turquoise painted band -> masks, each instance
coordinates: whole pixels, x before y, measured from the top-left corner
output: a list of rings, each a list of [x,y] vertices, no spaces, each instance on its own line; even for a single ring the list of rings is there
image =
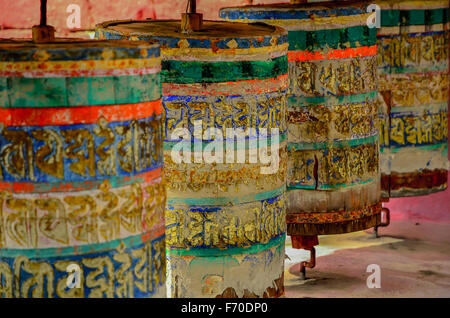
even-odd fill
[[[356,146],[368,144],[373,144],[379,141],[379,135],[378,134],[362,138],[347,140],[336,141],[318,142],[313,143],[299,142],[289,142],[287,147],[289,151],[292,150],[307,150],[326,149],[331,147],[333,148],[351,146]]]
[[[0,248],[0,257],[13,258],[22,255],[31,258],[45,258],[78,255],[116,249],[121,243],[126,248],[130,248],[141,245],[151,238],[145,238],[144,234],[137,235],[102,243],[63,247],[36,249],[22,249]],[[163,235],[159,237],[165,237]]]
[[[279,144],[286,140],[286,134],[284,133],[279,135],[278,134],[279,138],[278,142],[270,137],[253,137],[249,139],[255,142],[250,144],[248,136],[244,140],[234,141],[234,150],[254,148],[259,148],[263,146],[269,146],[273,144]],[[194,151],[194,141],[172,141],[164,140],[163,146],[165,150],[172,150],[175,145],[180,144],[186,143],[186,148],[190,148],[191,151]],[[202,151],[207,145],[211,144],[211,141],[197,141],[202,143]],[[227,140],[225,138],[223,142],[224,151],[227,144]]]
[[[420,25],[424,25],[443,24],[449,22],[449,8],[438,8],[440,9],[418,10],[381,10],[381,26],[384,27],[397,26]]]
[[[166,254],[168,257],[179,256],[210,257],[216,256],[221,257],[231,255],[247,254],[252,254],[267,250],[273,247],[279,246],[281,249],[284,245],[286,234],[284,233],[272,239],[272,240],[267,243],[260,243],[252,246],[246,247],[234,247],[225,249],[215,248],[192,248],[190,249],[166,248]]]
[[[302,106],[306,107],[312,105],[337,105],[349,103],[355,103],[368,102],[376,100],[378,92],[376,91],[371,91],[371,92],[353,95],[329,96],[316,96],[312,97],[300,96],[292,96],[288,97],[288,107],[295,107]]]
[[[387,145],[387,146],[380,144],[380,153],[385,153],[388,149],[390,153],[394,153],[408,149],[413,149],[419,151],[433,150],[435,149],[442,148],[443,154],[444,152],[446,157],[447,157],[448,147],[448,142],[444,142],[444,143],[435,144],[431,145],[417,146],[412,145],[405,147],[394,147]]]
[[[403,67],[387,66],[380,66],[378,69],[379,74],[392,74],[413,73],[426,73],[440,71],[447,71],[448,69],[449,64],[445,62],[444,62],[437,65],[420,67],[410,66]]]
[[[186,61],[170,60],[162,61],[162,69],[161,74],[163,82],[172,83],[190,83],[221,82],[247,80],[271,78],[288,73],[288,64],[287,55],[278,57],[262,61],[211,62],[195,61]]]
[[[0,103],[1,107],[61,107],[95,105],[105,105],[128,104],[146,102],[157,100],[161,97],[160,73],[142,75],[124,76],[72,77],[36,78],[10,77],[0,77]]]
[[[328,48],[337,49],[341,49],[365,46],[371,46],[376,44],[376,28],[370,28],[367,26],[356,26],[352,27],[337,29],[332,29],[309,31],[288,31],[289,51],[304,50],[316,51]]]
[[[323,190],[341,188],[347,188],[351,186],[361,185],[370,183],[377,180],[373,178],[369,178],[369,179],[361,181],[345,184],[342,183],[330,185],[328,184],[321,184],[316,187],[316,185],[311,185],[293,184],[288,184],[287,187],[287,191],[294,190]]]
[[[448,111],[448,102],[443,102],[439,103],[430,103],[426,104],[426,106],[422,104],[406,106],[397,106],[391,107],[390,113],[405,114],[411,114],[416,116],[420,116],[425,110],[428,114],[436,114],[442,112],[447,113]],[[382,114],[385,115],[387,114]]]
[[[167,204],[178,205],[211,205],[215,206],[220,205],[235,204],[233,205],[244,203],[259,201],[274,197],[279,195],[286,191],[286,186],[284,185],[276,189],[265,192],[258,193],[254,194],[254,193],[238,197],[217,197],[195,198],[167,198]]]

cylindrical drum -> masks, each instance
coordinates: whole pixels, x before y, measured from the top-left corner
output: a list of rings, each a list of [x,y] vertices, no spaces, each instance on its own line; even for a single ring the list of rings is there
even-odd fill
[[[379,155],[379,136],[377,124],[376,29],[368,28],[367,21],[370,15],[366,10],[369,2],[356,2],[348,3],[340,1],[303,4],[280,4],[224,8],[219,12],[222,19],[245,22],[258,21],[282,26],[288,30],[289,44],[288,139],[287,198],[287,234],[293,236],[303,236],[344,233],[370,228],[381,222]]]
[[[287,82],[287,33],[279,28],[262,24],[253,25],[225,22],[203,21],[203,30],[186,34],[180,31],[180,21],[169,20],[123,21],[105,23],[97,27],[97,36],[103,38],[158,39],[161,44],[163,105],[165,109],[164,156],[167,181],[166,229],[167,237],[167,285],[169,297],[277,297],[284,293],[283,279],[285,228],[285,181],[286,135],[285,112]]]
[[[388,1],[377,1],[380,10],[380,21],[381,27],[378,31],[378,59],[379,81],[381,165],[383,197],[397,197],[423,195],[447,189],[448,167],[448,37],[449,0],[402,0]]]
[[[160,79],[160,49],[158,44],[142,42],[59,39],[50,43],[36,43],[25,40],[0,40],[0,297],[134,297],[165,296],[165,253],[164,220],[165,190],[161,180],[162,164],[162,109]]]

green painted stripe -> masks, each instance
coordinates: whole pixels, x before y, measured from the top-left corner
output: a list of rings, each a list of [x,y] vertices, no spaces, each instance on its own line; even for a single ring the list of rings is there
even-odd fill
[[[441,103],[434,103],[417,105],[399,106],[392,107],[390,112],[393,113],[416,113],[421,116],[422,116],[425,110],[428,113],[435,113],[433,114],[444,112],[444,113],[448,112],[448,108],[449,104],[448,102],[445,102]]]
[[[205,248],[194,248],[188,249],[170,248],[166,248],[166,255],[170,257],[173,256],[182,256],[205,257],[214,257],[212,256],[222,257],[230,255],[244,255],[253,254],[264,251],[273,247],[279,246],[284,247],[284,243],[286,239],[286,234],[284,233],[266,243],[260,243],[247,247],[235,247],[226,249],[214,248],[209,249]]]
[[[186,147],[193,151],[194,151],[194,143],[190,141],[179,141],[173,142],[165,140],[163,144],[164,150],[172,150],[175,145],[186,143]],[[259,148],[259,142],[255,142],[254,144],[250,145],[250,142],[246,139],[245,142],[235,142],[233,149],[237,150],[242,149],[249,149],[252,145],[252,148]],[[268,146],[272,145],[272,138],[261,138],[260,142],[262,142],[262,146]],[[286,138],[286,134],[281,134],[283,135],[279,135],[279,141],[278,143],[274,140],[273,144],[282,143]],[[212,143],[207,141],[202,141],[202,151],[208,145]],[[223,143],[224,152],[225,154],[225,148],[227,144],[225,140]],[[258,141],[258,139],[254,140]]]
[[[287,55],[286,55],[262,61],[210,62],[208,61],[184,61],[170,60],[162,61],[162,81],[169,83],[192,83],[215,82],[220,82],[259,79],[273,78],[288,72],[288,64]]]
[[[370,183],[376,181],[376,179],[372,178],[369,179],[364,181],[361,181],[347,184],[343,184],[343,183],[332,185],[326,184],[318,185],[317,190],[327,190],[339,188],[347,188],[353,186],[361,185]],[[301,185],[295,184],[297,185],[288,185],[287,187],[287,191],[294,190],[316,190],[316,186],[314,185]]]
[[[442,143],[430,145],[418,146],[397,147],[384,146],[380,146],[380,152],[383,153],[387,152],[392,153],[396,153],[405,150],[405,151],[414,150],[422,151],[431,150],[437,149],[442,147],[443,153],[448,153],[448,143],[446,142],[447,143]]]
[[[381,27],[397,26],[420,25],[424,25],[443,24],[449,21],[449,8],[439,8],[441,9],[418,10],[381,10]]]
[[[6,77],[0,77],[0,107],[62,107],[95,105],[105,105],[126,104],[153,101],[159,99],[161,95],[160,73],[152,74],[125,76],[70,77],[40,78]]]
[[[309,105],[337,105],[349,103],[359,103],[368,101],[372,101],[377,99],[377,91],[371,91],[371,92],[354,95],[330,96],[305,97],[303,96],[292,96],[288,97],[288,107],[304,106]]]
[[[233,205],[265,200],[271,198],[278,196],[286,191],[286,186],[284,185],[279,188],[270,191],[259,193],[254,194],[250,194],[238,197],[215,197],[193,198],[168,198],[166,203],[173,205],[209,205],[213,206],[226,205],[232,204]]]
[[[377,41],[376,34],[376,28],[370,28],[367,26],[356,26],[352,27],[337,29],[332,29],[309,31],[300,30],[298,31],[288,31],[289,51],[302,50],[306,50],[315,51],[327,48],[337,49],[341,49],[365,46],[370,46],[375,45]]]
[[[138,246],[144,243],[142,234],[131,236],[123,239],[119,239],[107,242],[95,244],[88,244],[84,245],[63,247],[34,249],[16,249],[4,248],[0,249],[0,257],[6,257],[11,258],[23,255],[32,258],[41,258],[57,257],[79,255],[116,249],[121,243],[127,248]]]
[[[331,148],[350,146],[352,147],[371,143],[372,144],[378,142],[379,138],[378,134],[363,138],[347,140],[338,141],[316,142],[312,143],[302,142],[289,142],[287,147],[289,151],[292,150],[311,150]]]
[[[421,67],[409,66],[403,67],[387,66],[379,67],[378,70],[379,74],[392,74],[413,73],[425,73],[439,71],[447,71],[448,69],[448,64],[449,63],[445,62],[444,63],[440,63],[436,65],[430,66]]]

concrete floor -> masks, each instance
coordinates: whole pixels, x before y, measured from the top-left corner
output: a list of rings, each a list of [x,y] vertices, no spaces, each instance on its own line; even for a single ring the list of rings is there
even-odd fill
[[[289,268],[295,264],[308,259],[309,255],[307,251],[293,249],[289,238],[287,239],[286,252],[287,256],[285,264],[285,297],[289,298],[306,297],[450,297],[450,223],[421,222],[398,220],[392,221],[389,227],[379,229],[380,238],[375,238],[372,229],[367,231],[340,235],[320,236],[319,241],[320,245],[316,247],[317,255],[316,267],[312,269],[307,269],[305,281],[301,281],[298,276],[289,273]],[[381,288],[368,288],[366,283],[367,279],[373,272],[366,272],[368,264],[379,264],[381,272]]]

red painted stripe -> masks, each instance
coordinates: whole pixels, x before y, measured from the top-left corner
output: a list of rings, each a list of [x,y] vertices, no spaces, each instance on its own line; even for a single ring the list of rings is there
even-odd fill
[[[149,228],[145,222],[143,222],[143,229],[148,232],[141,235],[141,238],[143,242],[151,241],[165,234],[165,227],[164,220],[161,221],[157,225],[153,225]]]
[[[90,180],[83,182],[59,182],[54,184],[45,183],[45,184],[33,182],[20,182],[0,181],[0,191],[9,191],[15,193],[40,193],[63,192],[71,192],[92,190],[96,190],[106,179],[93,180],[95,181]],[[126,186],[122,183],[135,179],[140,182],[149,182],[161,176],[162,168],[158,168],[133,176],[123,177],[120,181],[118,187]]]
[[[28,108],[23,107],[19,108],[0,108],[0,122],[5,126],[36,126],[59,125],[86,124],[96,123],[102,116],[107,122],[120,121],[124,121],[149,117],[161,114],[163,109],[161,99],[158,100],[149,102],[132,104],[109,105],[93,106],[68,107]]]
[[[319,51],[315,52],[307,51],[288,51],[288,61],[304,61],[327,60],[348,58],[369,56],[377,54],[377,45],[372,46],[366,46],[354,48],[339,49],[335,49],[325,54]]]

